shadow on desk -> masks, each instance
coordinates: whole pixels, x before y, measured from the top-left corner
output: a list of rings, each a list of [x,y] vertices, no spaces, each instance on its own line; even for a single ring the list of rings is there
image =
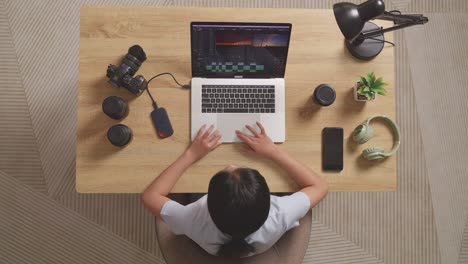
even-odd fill
[[[342,112],[341,114],[344,116],[356,115],[358,113],[363,111],[366,106],[367,102],[357,102],[354,98],[354,87],[350,87],[343,98],[342,99],[343,103],[346,107],[341,108]]]
[[[298,113],[300,118],[301,117],[304,120],[308,120],[313,119],[313,118],[321,109],[321,107],[315,103],[311,95],[300,109]]]

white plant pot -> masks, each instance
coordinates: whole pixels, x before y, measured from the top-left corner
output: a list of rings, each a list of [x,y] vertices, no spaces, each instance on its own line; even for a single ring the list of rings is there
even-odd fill
[[[361,83],[358,81],[354,87],[353,89],[353,93],[355,101],[362,102],[374,101],[376,98],[375,94],[374,97],[371,99],[364,98],[364,99],[359,98],[357,91],[359,86],[360,86]]]

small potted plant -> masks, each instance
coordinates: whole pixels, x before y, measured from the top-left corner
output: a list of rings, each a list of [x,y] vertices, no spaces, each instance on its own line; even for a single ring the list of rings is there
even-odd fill
[[[376,94],[385,95],[387,92],[383,87],[387,85],[387,83],[384,83],[382,77],[376,78],[374,71],[369,73],[368,72],[364,78],[362,75],[354,88],[354,97],[356,101],[363,101],[363,102],[375,100]]]

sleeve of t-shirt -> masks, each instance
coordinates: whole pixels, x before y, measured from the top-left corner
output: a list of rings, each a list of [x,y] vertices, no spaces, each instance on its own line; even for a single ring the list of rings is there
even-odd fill
[[[184,235],[189,235],[191,228],[190,228],[194,221],[199,205],[198,201],[185,206],[178,203],[172,200],[170,200],[164,204],[160,214],[163,220],[170,228],[174,234],[179,235],[186,234]]]
[[[306,214],[310,209],[310,200],[306,194],[302,192],[297,192],[293,194],[288,196],[279,197],[277,201],[277,205],[282,217],[282,221],[286,231],[290,229],[299,225],[299,220],[306,215]]]

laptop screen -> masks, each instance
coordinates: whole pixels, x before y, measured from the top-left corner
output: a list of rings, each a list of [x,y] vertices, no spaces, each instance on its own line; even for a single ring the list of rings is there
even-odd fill
[[[284,78],[291,30],[291,24],[283,23],[232,23],[200,22],[191,22],[191,39],[192,77],[217,78],[232,78],[236,77],[249,78]]]

